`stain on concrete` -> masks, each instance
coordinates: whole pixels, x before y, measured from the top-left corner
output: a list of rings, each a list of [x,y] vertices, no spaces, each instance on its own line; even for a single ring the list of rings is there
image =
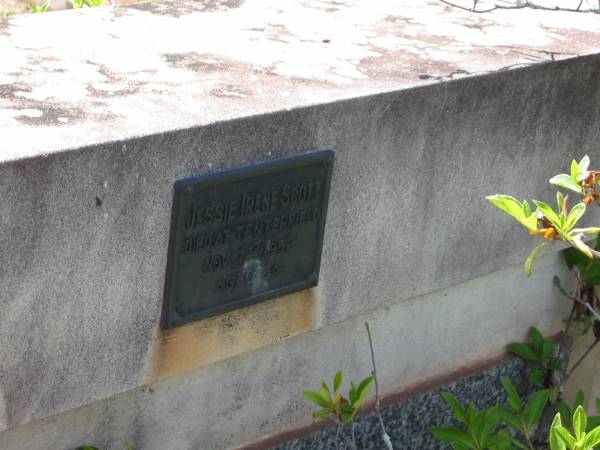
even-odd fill
[[[155,334],[147,360],[144,379],[145,384],[173,376],[189,370],[207,365],[273,344],[287,338],[317,328],[318,288],[312,288],[295,293],[168,330],[158,329]]]
[[[226,98],[247,98],[252,96],[252,91],[236,85],[230,84],[226,84],[210,90],[210,94],[217,97]]]
[[[208,72],[223,71],[227,70],[228,66],[225,62],[217,58],[213,55],[194,52],[187,52],[183,53],[168,53],[163,55],[166,61],[171,67],[181,69],[187,69],[196,72]]]
[[[129,8],[145,11],[154,14],[164,16],[169,16],[177,18],[198,12],[218,12],[241,7],[245,0],[210,0],[199,2],[189,2],[185,3],[177,1],[172,1],[152,2],[136,4],[129,6]]]

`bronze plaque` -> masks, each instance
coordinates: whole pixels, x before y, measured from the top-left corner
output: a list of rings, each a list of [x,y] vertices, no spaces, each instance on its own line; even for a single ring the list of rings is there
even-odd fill
[[[165,329],[317,285],[333,163],[333,151],[326,150],[178,181],[175,185],[164,301],[161,324]]]

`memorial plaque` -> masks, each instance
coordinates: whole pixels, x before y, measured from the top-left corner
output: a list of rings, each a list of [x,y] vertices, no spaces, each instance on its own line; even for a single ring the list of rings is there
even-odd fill
[[[333,151],[326,150],[251,166],[236,168],[200,177],[178,180],[175,185],[162,322],[163,328],[168,328],[317,285],[333,162]]]

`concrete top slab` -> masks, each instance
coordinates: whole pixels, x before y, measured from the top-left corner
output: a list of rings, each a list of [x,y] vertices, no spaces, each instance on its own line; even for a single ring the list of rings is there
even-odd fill
[[[435,0],[369,1],[302,0],[282,2],[274,0],[235,0],[185,1],[181,0],[13,17],[0,22],[0,162],[31,157],[67,149],[228,120],[392,90],[410,88],[457,78],[600,52],[600,14],[520,9],[477,14],[451,7]]]

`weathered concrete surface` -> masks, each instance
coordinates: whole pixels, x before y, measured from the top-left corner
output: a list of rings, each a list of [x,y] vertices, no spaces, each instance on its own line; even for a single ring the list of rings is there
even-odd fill
[[[532,278],[523,277],[521,264],[456,286],[409,300],[393,302],[368,314],[286,340],[271,346],[130,391],[112,398],[0,433],[0,447],[4,450],[70,450],[86,442],[107,450],[121,450],[123,441],[128,440],[137,448],[144,450],[186,449],[221,450],[252,442],[263,436],[310,423],[311,406],[302,397],[301,390],[317,387],[322,379],[329,378],[338,370],[343,370],[347,380],[363,378],[371,369],[369,348],[364,322],[369,320],[374,342],[382,393],[397,391],[421,382],[426,378],[445,374],[473,360],[474,355],[485,358],[501,352],[508,341],[525,338],[530,325],[535,325],[549,335],[559,332],[562,319],[568,315],[570,305],[552,285],[554,273],[567,281],[568,275],[561,259],[556,253],[542,257]]]
[[[129,6],[16,17],[0,23],[0,129],[3,140],[1,159],[18,159],[33,155],[211,123],[334,100],[423,85],[456,78],[597,52],[600,15],[532,10],[499,10],[489,14],[470,14],[437,1],[287,1],[284,8],[279,1],[243,0],[176,1],[172,0]],[[94,36],[92,40],[72,36]]]
[[[335,323],[521,263],[533,245],[529,236],[481,199],[496,192],[550,199],[547,178],[566,169],[568,159],[586,152],[599,163],[600,47],[595,36],[600,16],[506,10],[489,15],[473,15],[436,4],[308,2],[289,3],[247,2],[164,2],[131,7],[24,17],[0,23],[0,134],[0,429],[12,428],[132,389],[139,389],[115,401],[123,415],[130,414],[144,384],[206,366],[164,382],[180,393],[155,407],[148,406],[147,423],[173,410],[189,418],[195,403],[210,406],[222,400],[221,418],[235,415],[240,441],[279,429],[302,416],[293,412],[293,393],[315,373],[297,369],[319,352],[320,340],[311,341],[313,333],[293,338],[279,360],[273,360],[277,346],[218,362],[296,334],[323,327],[329,342],[338,344]],[[167,335],[158,330],[165,270],[173,181],[181,177],[318,149],[333,148],[336,158],[319,288],[196,324]],[[431,320],[449,321],[444,325],[464,334],[465,323],[447,311],[453,305],[441,295],[433,307],[421,302],[399,319],[407,334],[389,336],[389,347],[398,350],[408,337],[413,344],[387,377],[389,386],[487,355],[539,319],[554,329],[559,315],[550,311],[525,313],[520,303],[470,323],[480,334],[496,323],[510,325],[491,348],[465,344],[430,329]],[[257,396],[280,395],[260,422],[253,418],[243,394],[255,388]],[[278,364],[297,370],[295,382],[265,394]],[[229,435],[214,416],[206,426],[217,440]],[[432,350],[439,340],[458,346],[462,354]],[[89,427],[101,427],[97,418],[112,400],[89,414]],[[103,46],[74,38],[84,31]],[[499,308],[512,300],[492,295]],[[181,439],[199,439],[189,427]],[[237,386],[235,394],[214,386]],[[333,371],[335,358],[321,370]],[[529,297],[513,297],[530,306]],[[567,61],[536,64],[554,58]]]

